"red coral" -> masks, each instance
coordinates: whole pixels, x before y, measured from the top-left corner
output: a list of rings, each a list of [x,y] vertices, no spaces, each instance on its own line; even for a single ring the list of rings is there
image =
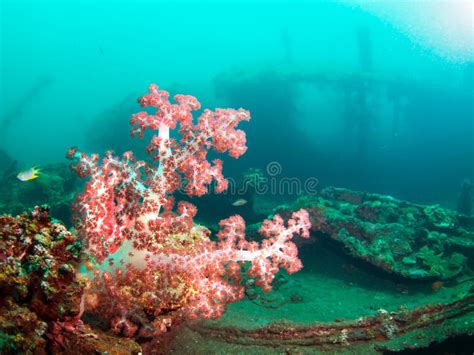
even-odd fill
[[[75,204],[77,229],[87,242],[90,250],[100,262],[123,246],[127,239],[127,247],[134,250],[135,260],[140,259],[139,265],[116,270],[114,274],[98,272],[94,292],[98,300],[95,311],[111,320],[111,327],[129,337],[137,333],[136,325],[141,324],[140,333],[151,326],[158,332],[166,330],[175,319],[218,318],[225,310],[227,304],[243,298],[240,265],[250,263],[247,274],[266,290],[270,289],[275,273],[282,267],[291,273],[300,269],[302,265],[297,256],[296,246],[290,241],[295,233],[308,238],[310,225],[307,212],[303,210],[296,212],[285,227],[282,219],[276,215],[271,221],[264,221],[261,232],[266,238],[261,244],[245,241],[245,223],[240,216],[234,216],[220,222],[221,230],[218,234],[218,241],[212,241],[205,229],[194,226],[193,219],[197,211],[195,206],[187,202],[179,202],[176,207],[172,193],[182,187],[189,196],[199,196],[207,193],[207,187],[215,180],[217,193],[224,191],[228,184],[222,173],[222,160],[207,161],[207,153],[211,148],[220,153],[227,152],[236,159],[247,150],[245,133],[237,129],[238,123],[251,119],[248,111],[229,109],[204,110],[194,125],[192,111],[200,109],[200,102],[192,96],[176,95],[174,104],[169,102],[169,93],[152,84],[148,93],[139,99],[141,106],[156,109],[154,113],[143,111],[131,116],[132,136],[143,137],[145,130],[155,132],[146,150],[155,164],[135,159],[130,151],[119,157],[108,151],[100,163],[97,155],[88,156],[72,148],[67,156],[74,161],[73,168],[80,176],[91,176],[83,194],[79,195]],[[179,127],[176,140],[170,137],[170,130]]]

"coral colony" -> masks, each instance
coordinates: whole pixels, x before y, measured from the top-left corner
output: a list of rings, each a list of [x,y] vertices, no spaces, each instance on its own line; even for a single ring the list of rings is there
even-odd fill
[[[291,240],[295,233],[308,239],[310,226],[308,214],[304,209],[294,212],[285,225],[283,219],[277,215],[263,222],[259,232],[265,237],[262,243],[245,240],[245,221],[239,216],[232,216],[220,222],[221,229],[216,238],[211,238],[209,230],[192,222],[197,210],[191,203],[180,201],[176,204],[172,194],[181,187],[188,196],[203,196],[211,184],[217,193],[224,191],[229,184],[222,174],[222,160],[209,162],[206,157],[210,149],[238,158],[246,152],[246,136],[242,130],[236,129],[239,123],[250,119],[249,111],[241,109],[205,109],[195,123],[192,113],[202,107],[194,96],[176,95],[172,104],[169,100],[169,93],[152,84],[148,93],[139,99],[141,106],[151,108],[154,112],[141,111],[131,117],[131,136],[143,137],[146,130],[155,132],[147,148],[147,153],[156,164],[136,159],[131,151],[119,157],[108,151],[102,161],[97,154],[87,155],[74,148],[69,150],[68,156],[73,162],[72,167],[80,177],[89,177],[84,193],[78,196],[75,205],[75,219],[77,231],[87,244],[88,249],[98,262],[120,260],[120,264],[115,267],[102,266],[94,271],[95,276],[85,296],[84,303],[88,312],[107,319],[115,332],[127,336],[145,336],[165,332],[171,325],[183,320],[200,318],[213,319],[222,316],[228,303],[243,299],[242,271],[264,290],[269,290],[276,273],[281,267],[291,274],[302,268],[296,246]],[[128,254],[127,258],[117,257]]]

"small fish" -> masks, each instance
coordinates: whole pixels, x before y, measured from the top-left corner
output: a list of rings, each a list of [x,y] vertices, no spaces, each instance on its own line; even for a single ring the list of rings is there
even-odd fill
[[[241,199],[238,199],[232,203],[232,206],[237,206],[235,207],[242,206],[248,203],[248,201],[244,199],[240,198]]]
[[[21,181],[25,182],[28,181],[35,179],[39,177],[40,170],[34,167],[27,170],[20,172],[17,176],[17,178]]]

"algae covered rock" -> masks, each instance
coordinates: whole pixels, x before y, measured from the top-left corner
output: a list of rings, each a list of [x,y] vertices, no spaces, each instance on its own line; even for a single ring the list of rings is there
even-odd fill
[[[459,213],[436,206],[425,206],[399,200],[389,196],[353,191],[347,189],[330,187],[322,190],[319,196],[303,196],[292,205],[278,207],[275,212],[282,213],[303,207],[307,209],[311,216],[312,230],[323,240],[339,243],[348,254],[357,259],[363,260],[388,272],[410,279],[421,279],[432,280],[453,278],[462,274],[474,254],[474,232]]]
[[[45,347],[50,326],[56,322],[62,322],[73,318],[80,313],[80,304],[85,283],[76,276],[74,264],[79,262],[83,245],[61,224],[50,219],[48,206],[37,207],[30,213],[24,213],[17,217],[6,215],[0,216],[0,295],[0,353],[22,353]]]

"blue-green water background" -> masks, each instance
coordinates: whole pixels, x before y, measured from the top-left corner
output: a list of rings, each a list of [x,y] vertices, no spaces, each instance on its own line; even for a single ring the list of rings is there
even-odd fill
[[[473,177],[473,25],[471,1],[389,1],[367,2],[335,1],[87,1],[49,1],[1,0],[1,82],[0,121],[2,128],[0,146],[24,167],[62,161],[69,146],[77,146],[89,152],[101,152],[108,148],[129,149],[127,126],[130,114],[139,110],[136,100],[152,81],[173,93],[194,94],[205,107],[242,106],[251,110],[254,119],[243,127],[248,132],[248,153],[236,162],[226,161],[226,175],[237,175],[251,167],[265,168],[269,162],[278,162],[282,168],[281,176],[302,178],[317,177],[321,186],[334,185],[389,194],[416,201],[442,204],[454,208],[461,181]],[[393,103],[383,90],[375,89],[363,99],[365,111],[361,114],[358,106],[345,107],[343,90],[353,90],[339,78],[353,75],[357,78],[368,74],[388,82],[398,81],[407,95],[401,98],[405,109],[395,132]],[[312,83],[307,79],[316,74],[327,76],[332,83],[341,83],[337,88]],[[354,85],[367,85],[356,79]]]

